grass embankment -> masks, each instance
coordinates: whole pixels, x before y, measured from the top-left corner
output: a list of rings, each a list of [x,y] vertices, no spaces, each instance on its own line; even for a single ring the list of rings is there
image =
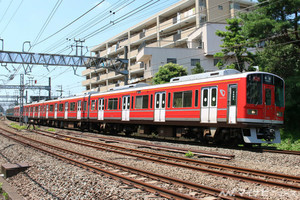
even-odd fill
[[[11,123],[10,125],[11,127],[16,129],[21,130],[27,129],[27,126],[23,125],[24,126],[20,126],[20,125],[15,123]]]
[[[269,144],[264,146],[272,146],[278,148],[276,149],[289,150],[296,151],[300,151],[300,131],[299,131],[281,130],[281,143],[277,144]]]

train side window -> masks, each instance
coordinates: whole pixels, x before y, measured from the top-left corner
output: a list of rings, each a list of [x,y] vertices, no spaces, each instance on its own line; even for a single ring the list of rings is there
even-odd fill
[[[150,103],[150,107],[152,110],[153,106],[153,94],[151,94]]]
[[[203,103],[203,106],[206,107],[208,106],[208,89],[204,89],[203,91],[203,95],[202,99]]]
[[[118,106],[118,98],[110,98],[112,99],[108,99],[108,110],[117,110]]]
[[[63,111],[63,104],[59,104],[59,111]]]
[[[170,108],[170,103],[171,97],[171,93],[168,93],[168,108]]]
[[[199,92],[197,89],[195,92],[195,107],[198,107],[198,104]]]
[[[91,103],[91,108],[92,112],[94,110],[96,110],[96,100],[92,100]]]
[[[119,98],[119,111],[121,108],[122,103],[121,98]]]
[[[191,107],[192,105],[192,91],[185,91],[183,92],[174,92],[173,101],[173,107],[177,108],[184,107]]]
[[[75,111],[75,102],[71,102],[70,105],[70,111]]]
[[[83,104],[83,110],[86,111],[87,109],[87,101],[84,101]]]
[[[50,112],[53,112],[53,105],[50,105]],[[32,109],[31,107],[31,111],[32,113]]]
[[[105,104],[104,107],[105,105],[105,110],[107,110],[107,99],[105,99]]]
[[[131,101],[131,109],[133,109],[134,101],[134,96],[132,96]]]
[[[144,95],[142,96],[137,96],[135,100],[135,109],[148,109],[149,96],[148,95]]]
[[[236,92],[237,88],[233,87],[231,89],[231,98],[230,96],[231,100],[231,104],[230,102],[231,106],[235,106],[236,104],[236,94],[237,90]]]

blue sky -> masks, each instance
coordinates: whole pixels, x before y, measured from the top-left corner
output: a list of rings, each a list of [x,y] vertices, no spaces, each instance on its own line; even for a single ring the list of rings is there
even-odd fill
[[[60,5],[47,25],[37,41],[41,41],[51,35],[65,26],[102,1],[90,0],[81,1],[75,0],[0,0],[0,39],[4,39],[4,50],[9,51],[22,51],[22,46],[25,41],[29,41],[33,44],[51,12],[56,5]],[[162,10],[180,0],[150,0],[146,1],[140,0],[106,0],[86,15],[67,28],[45,41],[33,47],[30,52],[43,53],[75,54],[75,50],[72,51],[70,47],[74,38],[79,39],[83,39],[89,34],[98,29],[113,22],[121,16],[129,12],[147,2],[153,3],[153,5],[125,20],[86,40],[84,45],[90,48],[102,42]],[[64,95],[79,93],[85,89],[81,85],[81,81],[85,79],[81,75],[82,67],[75,72],[79,75],[74,75],[74,71],[71,67],[51,66],[48,67],[49,71],[43,66],[33,66],[32,72],[25,76],[25,83],[28,77],[34,77],[38,85],[48,85],[48,76],[52,76],[52,95],[57,95],[58,85],[63,85]],[[9,71],[0,65],[0,84],[7,83],[5,84],[15,85],[19,84],[20,76],[19,74],[24,72],[23,67],[15,73],[14,68],[19,68],[19,65],[7,65]],[[97,16],[101,20],[83,32],[85,26],[92,22]],[[0,95],[8,94],[13,96],[18,91],[10,90],[1,90]],[[7,82],[7,75],[16,74],[14,80]],[[29,95],[39,95],[39,90],[29,91]],[[29,45],[25,44],[25,50],[29,50]],[[47,91],[41,91],[41,95],[46,95]],[[111,10],[116,14],[109,14]],[[67,41],[66,38],[71,38],[71,41]]]

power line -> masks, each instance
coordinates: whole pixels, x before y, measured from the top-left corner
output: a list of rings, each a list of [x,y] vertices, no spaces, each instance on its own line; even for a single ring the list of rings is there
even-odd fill
[[[74,23],[87,14],[97,7],[105,1],[103,0],[102,1],[98,3],[98,4],[93,7],[77,18],[62,28],[49,36],[35,44],[36,45],[37,45],[49,39],[60,32],[68,27]]]
[[[10,1],[10,2],[7,8],[3,14],[0,20],[0,24],[1,23],[3,19],[10,7],[14,0]]]
[[[48,17],[44,23],[40,31],[36,37],[33,43],[32,47],[38,44],[37,43],[37,42],[41,36],[51,20],[54,15],[59,7],[63,1],[64,0],[58,0],[50,13]]]
[[[15,11],[10,19],[3,30],[0,34],[1,36],[6,29],[10,23],[11,21],[14,17],[21,6],[24,0],[22,0]]]

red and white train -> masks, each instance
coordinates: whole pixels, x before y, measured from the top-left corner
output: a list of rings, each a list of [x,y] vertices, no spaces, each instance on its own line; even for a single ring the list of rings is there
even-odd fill
[[[143,83],[119,87],[107,92],[90,94],[28,104],[24,106],[24,116],[36,123],[60,127],[72,127],[84,129],[92,129],[102,131],[122,131],[126,133],[139,132],[150,133],[155,132],[161,135],[170,136],[183,136],[194,137],[199,139],[224,143],[280,143],[280,137],[279,128],[283,125],[285,105],[284,92],[285,88],[283,79],[276,75],[263,72],[251,72],[243,73],[229,69],[175,78],[171,79],[170,83],[149,86]],[[18,120],[20,113],[20,107],[16,106],[10,118]]]

